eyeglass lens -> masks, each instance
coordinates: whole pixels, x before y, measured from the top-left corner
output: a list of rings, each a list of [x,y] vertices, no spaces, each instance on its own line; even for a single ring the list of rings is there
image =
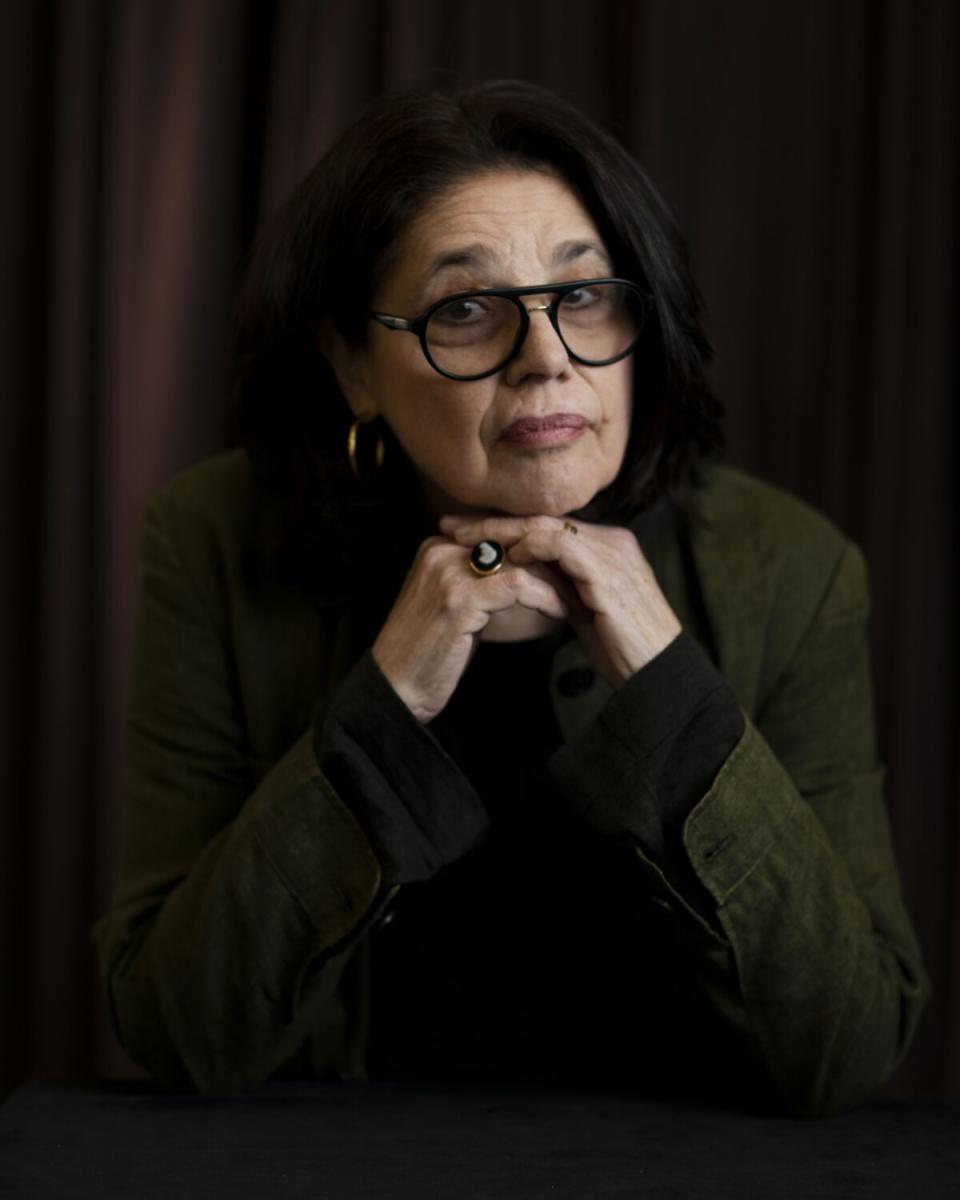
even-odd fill
[[[437,309],[428,320],[425,336],[430,356],[440,369],[455,375],[481,375],[493,371],[506,362],[514,347],[522,319],[517,303],[506,297],[476,295],[453,300]],[[562,339],[571,354],[589,364],[602,365],[624,355],[636,340],[643,325],[644,311],[640,296],[631,288],[613,283],[600,283],[577,289],[562,297],[557,313],[557,321]]]

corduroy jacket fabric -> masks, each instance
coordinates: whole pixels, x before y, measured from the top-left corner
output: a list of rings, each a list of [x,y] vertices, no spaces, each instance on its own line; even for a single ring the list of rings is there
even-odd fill
[[[375,928],[406,882],[380,860],[368,815],[371,802],[422,827],[425,811],[442,830],[445,807],[460,814],[456,838],[424,840],[416,875],[425,880],[484,839],[483,807],[454,761],[393,693],[368,654],[371,634],[350,607],[280,581],[272,566],[276,502],[257,485],[245,454],[231,450],[181,474],[149,504],[143,527],[141,592],[129,715],[129,782],[119,881],[112,910],[95,926],[117,1035],[131,1056],[171,1086],[211,1090],[248,1086],[292,1069],[329,1079],[365,1077]],[[917,943],[901,899],[889,838],[873,724],[866,626],[868,599],[863,556],[830,523],[794,498],[731,468],[714,467],[700,495],[701,522],[675,525],[644,549],[684,631],[672,657],[651,665],[667,695],[666,663],[697,675],[702,696],[718,681],[740,709],[742,733],[682,825],[682,851],[709,911],[644,842],[642,814],[659,804],[655,748],[625,688],[617,693],[589,674],[576,640],[557,651],[549,695],[564,744],[548,764],[557,790],[591,836],[627,851],[638,938],[622,952],[647,957],[651,979],[661,970],[642,912],[670,913],[669,940],[697,997],[749,1071],[759,1070],[788,1111],[830,1113],[869,1096],[897,1065],[910,1040],[928,988]],[[354,745],[354,763],[338,793],[320,766],[330,738]],[[621,1033],[631,1063],[659,1033],[639,1022]],[[592,681],[572,694],[559,683],[573,671]],[[672,712],[671,723],[688,726],[696,714]],[[659,729],[658,743],[679,731]]]

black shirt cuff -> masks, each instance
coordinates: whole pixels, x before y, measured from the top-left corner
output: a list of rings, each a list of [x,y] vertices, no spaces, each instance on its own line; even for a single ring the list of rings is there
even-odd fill
[[[701,909],[706,895],[690,865],[682,843],[682,827],[688,815],[709,789],[717,773],[743,734],[745,720],[733,693],[691,635],[682,631],[672,643],[628,681],[608,702],[579,740],[554,754],[549,769],[567,800],[599,831],[613,835],[626,833],[635,837],[682,893]]]
[[[327,700],[318,707],[314,719],[315,748],[321,769],[363,828],[380,863],[385,887],[427,879],[480,844],[489,830],[489,816],[468,779],[425,726],[416,720],[382,673],[368,650]]]

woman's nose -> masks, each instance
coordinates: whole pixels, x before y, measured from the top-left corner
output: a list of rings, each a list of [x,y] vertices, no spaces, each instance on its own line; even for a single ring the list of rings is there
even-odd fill
[[[561,374],[569,365],[569,355],[550,319],[547,305],[531,305],[527,310],[530,315],[528,329],[524,340],[506,369],[506,381],[515,386],[529,376],[553,378]]]

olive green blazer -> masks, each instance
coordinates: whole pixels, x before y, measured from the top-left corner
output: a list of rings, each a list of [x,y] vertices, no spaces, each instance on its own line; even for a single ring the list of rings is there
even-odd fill
[[[170,1086],[206,1090],[249,1086],[293,1067],[324,1078],[364,1078],[369,1019],[371,929],[393,896],[348,796],[337,795],[319,768],[314,735],[326,696],[350,671],[370,640],[350,609],[279,581],[270,558],[277,517],[274,501],[256,486],[245,454],[230,450],[181,474],[148,505],[142,536],[142,578],[129,715],[129,779],[119,879],[112,908],[95,926],[117,1036],[130,1055]],[[683,826],[683,848],[716,908],[714,921],[703,920],[637,840],[631,851],[639,898],[673,913],[678,946],[705,1003],[794,1112],[829,1113],[867,1096],[892,1072],[910,1041],[927,989],[920,952],[900,896],[882,795],[883,775],[875,745],[866,632],[867,590],[863,556],[830,523],[794,498],[731,468],[714,468],[701,497],[704,521],[649,548],[650,561],[673,610],[732,688],[744,714],[746,730]],[[612,692],[601,680],[572,697],[555,685],[560,675],[585,661],[575,640],[557,652],[550,695],[564,740],[565,783],[584,795],[584,821],[591,821],[591,793],[642,786],[642,766],[625,743],[605,737],[603,714]],[[449,761],[430,786],[459,788],[456,767]],[[401,701],[390,693],[383,719],[404,720]],[[409,716],[411,739],[432,736]]]

